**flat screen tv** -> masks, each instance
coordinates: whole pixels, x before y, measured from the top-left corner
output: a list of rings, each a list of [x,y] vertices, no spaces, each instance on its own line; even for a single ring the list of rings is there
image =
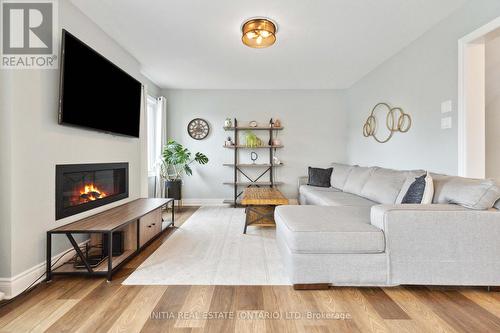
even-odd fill
[[[141,98],[141,83],[74,36],[63,29],[62,40],[62,52],[60,94],[59,123],[62,124],[94,129],[100,131],[139,138]]]

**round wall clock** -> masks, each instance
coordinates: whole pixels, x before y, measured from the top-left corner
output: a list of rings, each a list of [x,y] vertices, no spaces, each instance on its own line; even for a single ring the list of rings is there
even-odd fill
[[[197,140],[201,140],[207,137],[209,133],[210,128],[208,122],[203,119],[199,118],[194,118],[196,119],[191,120],[188,125],[187,130],[189,134],[192,138]]]

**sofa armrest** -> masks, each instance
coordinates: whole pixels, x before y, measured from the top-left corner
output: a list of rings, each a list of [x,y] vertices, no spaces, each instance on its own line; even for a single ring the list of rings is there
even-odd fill
[[[307,176],[303,176],[298,178],[298,188],[303,185],[307,185],[308,181],[308,177]]]
[[[397,262],[480,262],[486,263],[493,262],[500,262],[500,212],[496,210],[486,210],[480,211],[467,209],[457,205],[445,204],[437,204],[433,205],[378,205],[371,208],[371,224],[383,230],[386,240],[386,250],[392,263]]]

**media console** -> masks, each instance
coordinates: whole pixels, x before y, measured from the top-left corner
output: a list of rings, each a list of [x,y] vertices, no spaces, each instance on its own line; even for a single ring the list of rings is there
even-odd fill
[[[150,198],[152,199],[138,199],[97,214],[51,230],[47,232],[47,239],[46,280],[50,281],[53,275],[60,274],[72,275],[77,274],[106,276],[108,281],[112,280],[112,275],[126,262],[138,253],[168,227],[174,225],[174,199]],[[117,256],[111,255],[93,268],[90,264],[74,238],[72,234],[88,234],[93,247],[99,249],[104,243],[107,247],[107,254],[113,253],[113,236],[114,232],[122,232],[123,252]],[[83,269],[70,263],[66,263],[52,270],[52,238],[53,234],[65,234],[76,252],[77,257],[83,264]],[[162,229],[162,211],[170,202],[172,209],[172,214],[170,223]]]

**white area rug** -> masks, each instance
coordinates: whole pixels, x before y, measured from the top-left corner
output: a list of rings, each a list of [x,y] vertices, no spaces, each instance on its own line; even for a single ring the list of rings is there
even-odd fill
[[[243,232],[245,217],[244,209],[224,207],[202,207],[198,210],[163,244],[122,283],[128,285],[289,285],[275,238],[275,228],[248,227],[246,236]]]

